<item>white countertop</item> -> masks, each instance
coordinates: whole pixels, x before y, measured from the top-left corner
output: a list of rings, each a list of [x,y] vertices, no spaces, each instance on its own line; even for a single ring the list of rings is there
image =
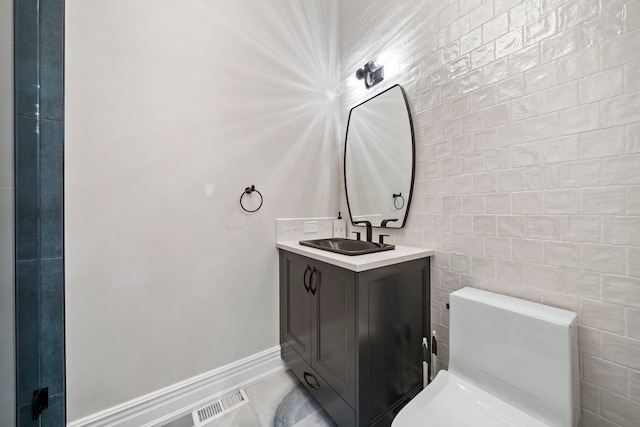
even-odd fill
[[[350,256],[300,245],[297,241],[276,242],[276,247],[291,252],[357,272],[369,270],[377,268],[432,256],[435,254],[435,250],[429,249],[395,245],[395,249],[386,251],[362,255]]]

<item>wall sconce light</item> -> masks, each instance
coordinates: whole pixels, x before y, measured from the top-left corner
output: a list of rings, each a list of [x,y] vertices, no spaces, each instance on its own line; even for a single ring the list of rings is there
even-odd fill
[[[380,82],[384,79],[384,66],[378,64],[373,60],[372,60],[365,64],[363,68],[357,70],[356,77],[360,80],[364,79],[365,87],[368,89]]]

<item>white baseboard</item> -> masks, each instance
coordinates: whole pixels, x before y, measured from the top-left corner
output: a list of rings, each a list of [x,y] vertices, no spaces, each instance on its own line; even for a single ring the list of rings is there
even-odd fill
[[[203,374],[94,414],[68,423],[66,427],[156,427],[170,421],[180,414],[193,410],[220,396],[232,390],[252,384],[269,375],[284,370],[285,366],[280,356],[280,346],[272,348]]]

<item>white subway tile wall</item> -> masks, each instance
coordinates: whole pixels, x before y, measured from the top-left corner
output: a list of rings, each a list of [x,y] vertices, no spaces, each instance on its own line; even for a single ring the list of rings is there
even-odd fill
[[[468,285],[572,310],[578,313],[583,426],[639,426],[640,414],[640,0],[349,0],[341,3],[342,136],[346,130],[348,113],[353,106],[398,82],[406,89],[414,120],[417,159],[414,198],[406,229],[390,231],[392,243],[436,248],[432,269],[432,322],[442,344],[439,359],[444,368],[448,361],[448,293]],[[354,76],[355,70],[373,58],[385,64],[385,82],[368,91]],[[347,209],[343,193],[340,208]]]

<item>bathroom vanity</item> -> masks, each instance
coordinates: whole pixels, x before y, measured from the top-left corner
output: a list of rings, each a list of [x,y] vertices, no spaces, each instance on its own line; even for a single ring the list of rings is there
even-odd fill
[[[352,225],[366,224],[366,242],[336,237],[324,239],[276,243],[280,253],[280,340],[282,357],[293,372],[340,427],[388,427],[402,407],[420,391],[429,376],[427,343],[430,336],[430,260],[434,251],[372,242],[372,228],[402,228],[407,221],[415,176],[415,139],[409,106],[404,89],[397,84],[350,109],[345,141],[344,166],[345,194]]]
[[[346,256],[303,246],[296,242],[281,242],[277,244],[280,254],[280,340],[282,357],[293,372],[340,427],[367,426],[390,426],[395,414],[423,388],[423,337],[429,337],[430,302],[429,281],[429,258],[434,251],[398,246],[394,250],[358,256]]]

